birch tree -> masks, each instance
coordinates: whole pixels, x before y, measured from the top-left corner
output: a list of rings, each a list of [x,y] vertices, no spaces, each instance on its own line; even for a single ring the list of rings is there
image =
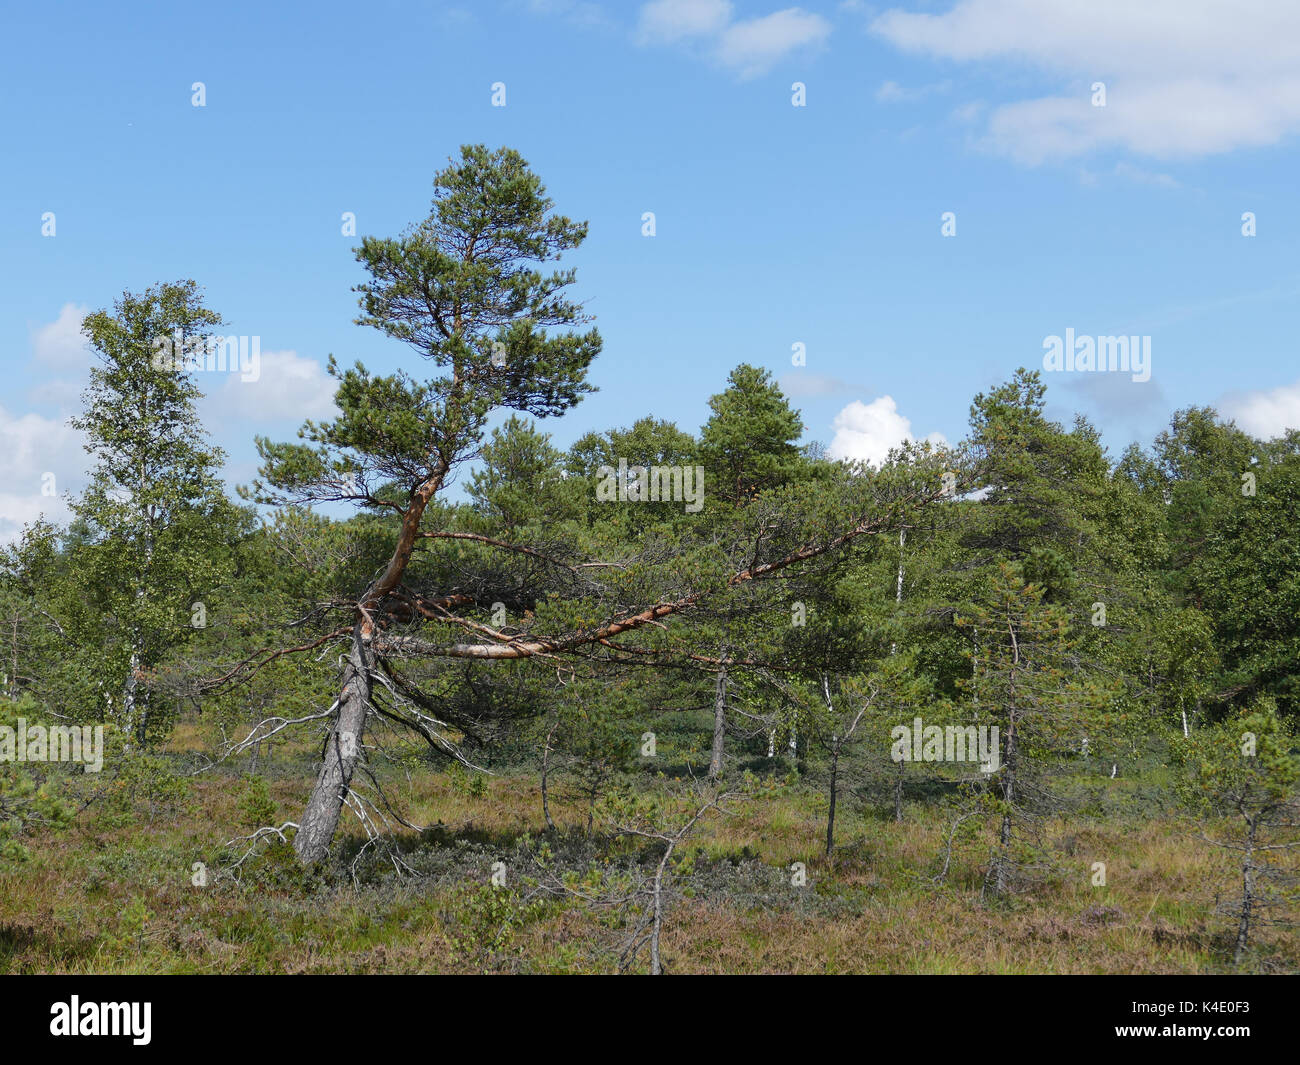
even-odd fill
[[[43,553],[51,565],[58,561],[65,581],[41,590],[60,631],[86,663],[83,701],[100,709],[111,706],[120,730],[135,744],[144,744],[150,731],[151,677],[167,651],[194,634],[192,605],[229,573],[228,537],[239,520],[217,477],[224,453],[207,441],[194,406],[201,393],[190,366],[156,358],[160,351],[200,351],[222,318],[203,305],[197,284],[188,280],[124,294],[112,309],[88,314],[81,328],[99,362],[91,368],[83,413],[70,422],[86,435],[86,449],[94,459],[89,487],[70,504],[75,520],[62,545],[67,556],[56,560],[53,550]],[[29,560],[43,554],[34,543],[23,552]],[[57,532],[48,527],[38,534],[57,540]],[[42,566],[28,573],[39,584]]]

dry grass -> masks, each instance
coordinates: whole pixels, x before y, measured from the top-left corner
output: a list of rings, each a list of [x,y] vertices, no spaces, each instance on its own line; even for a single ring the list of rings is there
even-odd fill
[[[513,852],[526,832],[536,839],[544,828],[535,777],[492,776],[478,796],[460,775],[421,770],[388,781],[414,822],[444,826],[438,832],[404,835],[405,850],[421,875],[401,880],[376,862],[358,889],[341,863],[330,875],[305,880],[289,861],[251,860],[238,882],[218,873],[227,839],[250,829],[241,801],[249,787],[235,776],[196,777],[190,801],[147,818],[116,818],[92,805],[68,832],[34,838],[30,862],[0,869],[0,972],[611,972],[620,932],[574,900],[552,900],[519,909],[497,950],[473,945],[496,923],[488,883],[492,855]],[[933,882],[949,821],[938,807],[912,806],[903,825],[849,805],[840,823],[836,861],[822,857],[822,800],[814,790],[795,787],[733,801],[731,814],[711,819],[683,854],[695,863],[669,916],[663,950],[670,972],[797,973],[1196,973],[1226,968],[1213,903],[1234,873],[1226,856],[1206,846],[1172,818],[1099,818],[1053,823],[1057,874],[1029,893],[1001,906],[982,903],[978,890],[987,839],[961,844],[944,885]],[[279,754],[269,791],[279,819],[294,817],[308,789],[307,762],[286,764]],[[1268,971],[1295,971],[1300,948],[1295,932],[1269,932],[1251,966]],[[552,811],[574,840],[586,817],[582,804],[556,796]],[[201,860],[214,872],[206,888],[191,885],[192,865]],[[170,746],[180,751],[200,740],[182,726]],[[505,896],[513,907],[523,898],[525,868]],[[351,854],[364,838],[349,825],[340,850]],[[805,863],[808,886],[791,886],[789,866]],[[1092,886],[1094,862],[1106,864],[1106,887]]]

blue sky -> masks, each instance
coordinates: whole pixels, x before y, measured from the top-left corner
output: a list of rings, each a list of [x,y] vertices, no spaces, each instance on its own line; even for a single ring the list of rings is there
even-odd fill
[[[1,81],[5,150],[0,176],[0,363],[0,540],[58,502],[41,496],[41,474],[54,471],[60,492],[82,485],[86,459],[65,419],[75,409],[88,357],[76,338],[80,315],[155,282],[194,277],[235,334],[260,336],[264,369],[257,383],[213,378],[203,410],[235,483],[252,477],[254,433],[289,439],[303,417],[329,413],[328,354],[383,370],[415,361],[405,348],[352,324],[359,270],[340,216],[354,211],[359,234],[393,235],[428,212],[432,177],[462,142],[512,146],[525,154],[563,212],[591,221],[577,284],[606,341],[591,378],[601,391],[547,427],[560,443],[652,413],[696,431],[735,363],[768,366],[802,409],[809,433],[845,456],[874,458],[905,435],[961,437],[973,394],[1043,360],[1045,337],[1065,334],[1150,336],[1151,380],[1120,373],[1047,373],[1051,411],[1065,420],[1077,409],[1099,424],[1113,453],[1160,430],[1175,408],[1212,403],[1265,437],[1300,423],[1300,367],[1293,333],[1300,290],[1297,130],[1300,126],[1300,8],[1261,0],[971,0],[889,5],[708,0],[613,3],[507,0],[459,4],[378,1],[368,4],[50,4],[11,9]],[[791,366],[793,344],[805,345],[807,366]],[[205,107],[192,106],[193,82],[205,83]],[[505,107],[492,106],[493,83],[505,83]],[[942,235],[943,212],[955,213],[956,235]],[[655,236],[641,235],[645,211],[655,212]],[[805,85],[806,106],[792,106],[793,83]],[[1256,236],[1243,236],[1243,212],[1254,213]],[[41,235],[44,213],[54,212],[55,235]]]

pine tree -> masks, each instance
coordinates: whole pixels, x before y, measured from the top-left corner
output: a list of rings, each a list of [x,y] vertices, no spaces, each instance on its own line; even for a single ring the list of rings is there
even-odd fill
[[[359,286],[362,323],[409,345],[440,374],[422,380],[403,372],[377,377],[360,364],[342,372],[331,359],[331,370],[339,378],[337,420],[303,426],[304,444],[259,443],[264,479],[253,488],[258,498],[271,503],[304,503],[342,499],[375,511],[394,510],[400,522],[389,560],[356,600],[351,642],[324,761],[294,843],[301,860],[310,864],[325,856],[358,762],[379,660],[374,644],[388,617],[435,609],[430,603],[414,602],[402,585],[432,502],[459,466],[476,456],[489,414],[502,407],[540,418],[563,413],[590,391],[585,372],[602,345],[596,330],[575,331],[588,318],[564,293],[576,278],[572,269],[543,273],[539,266],[582,244],[587,226],[555,213],[540,181],[516,151],[463,146],[460,157],[436,176],[430,217],[398,238],[365,237],[356,254],[371,278]]]
[[[1081,671],[1066,611],[1045,601],[1045,589],[1025,581],[1017,564],[1004,562],[986,595],[969,616],[958,617],[958,626],[978,626],[983,636],[974,675],[968,683],[979,691],[977,727],[997,727],[1001,750],[998,769],[973,788],[977,801],[994,815],[997,839],[985,876],[985,892],[996,896],[1007,893],[1031,876],[1046,854],[1041,837],[1044,815],[1057,804],[1049,777],[1061,758],[1077,749],[1082,736],[1104,732],[1104,715],[1112,696],[1105,686]]]
[[[1182,772],[1178,786],[1184,799],[1202,819],[1208,842],[1240,855],[1241,891],[1221,907],[1234,917],[1233,964],[1241,965],[1254,933],[1267,922],[1284,920],[1300,899],[1294,873],[1290,871],[1285,855],[1300,848],[1300,761],[1292,751],[1294,739],[1277,713],[1274,701],[1264,697],[1249,711],[1217,727],[1197,732],[1177,753]]]
[[[712,414],[700,433],[700,453],[709,479],[718,498],[732,505],[740,505],[754,498],[758,493],[790,482],[797,476],[804,461],[796,442],[805,429],[799,413],[793,410],[768,372],[748,364],[739,364],[728,376],[728,388],[710,399]]]

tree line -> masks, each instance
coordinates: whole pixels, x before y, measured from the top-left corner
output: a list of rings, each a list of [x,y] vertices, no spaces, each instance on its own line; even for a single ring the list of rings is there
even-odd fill
[[[362,239],[358,322],[412,349],[402,369],[386,375],[331,360],[338,416],[304,424],[294,443],[257,438],[261,473],[232,500],[219,479],[224,457],[198,421],[196,375],[153,359],[156,336],[201,343],[222,323],[193,280],[156,284],[86,318],[83,329],[97,360],[79,418],[93,470],[66,526],[38,521],[5,549],[0,576],[0,630],[7,715],[108,725],[118,767],[154,758],[179,719],[200,719],[219,728],[214,764],[296,735],[318,745],[318,776],[294,822],[270,827],[307,866],[325,861],[346,810],[376,839],[401,820],[378,771],[396,737],[419,740],[430,759],[476,771],[519,758],[536,768],[542,814],[552,827],[547,788],[561,775],[589,798],[589,827],[600,798],[659,758],[715,790],[782,760],[827,789],[826,853],[836,849],[836,802],[866,779],[898,818],[952,754],[925,755],[932,740],[997,735],[997,770],[962,764],[945,779],[959,799],[953,834],[984,824],[991,842],[983,890],[996,896],[1032,882],[1045,860],[1044,819],[1064,801],[1054,782],[1084,764],[1112,776],[1155,743],[1180,770],[1186,802],[1238,816],[1245,850],[1243,936],[1265,898],[1266,834],[1293,818],[1296,775],[1290,730],[1300,709],[1300,557],[1294,532],[1300,501],[1300,431],[1260,441],[1204,406],[1178,411],[1152,444],[1111,455],[1085,417],[1065,426],[1048,418],[1042,375],[1024,370],[973,398],[967,436],[953,447],[905,443],[878,467],[829,459],[766,370],[741,362],[719,386],[698,433],[651,416],[556,447],[540,424],[581,402],[603,340],[571,292],[576,273],[555,263],[585,240],[586,225],[561,215],[518,153],[468,145],[435,180],[431,214],[398,237]],[[38,768],[2,764],[0,802],[10,857],[26,834],[70,816]],[[601,478],[635,478],[648,468],[703,470],[702,505],[597,491]],[[916,744],[896,738],[919,719]]]

